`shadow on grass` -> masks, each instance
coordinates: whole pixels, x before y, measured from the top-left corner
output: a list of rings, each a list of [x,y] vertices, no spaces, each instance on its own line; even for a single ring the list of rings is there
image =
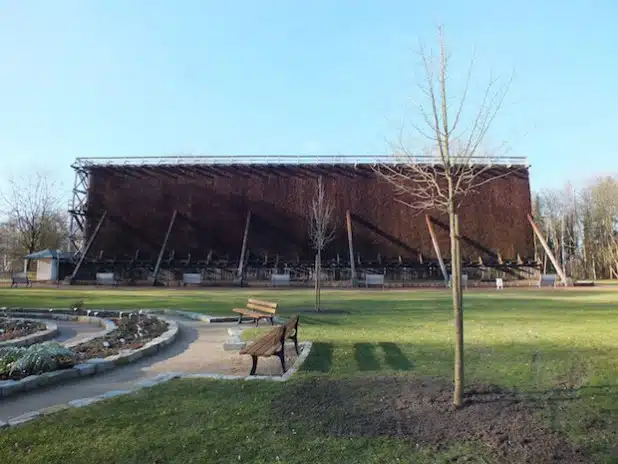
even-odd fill
[[[376,349],[375,345],[368,343],[356,343],[354,346],[354,356],[357,364],[360,371],[378,371],[381,367],[375,351]]]
[[[315,342],[312,347],[310,356],[302,366],[302,370],[312,372],[321,372],[325,373],[331,370],[333,359],[333,347],[332,343],[325,343]]]
[[[407,371],[411,370],[413,366],[412,362],[408,359],[399,346],[394,343],[390,342],[380,342],[379,345],[383,351],[385,356],[385,361],[391,368],[396,370]]]

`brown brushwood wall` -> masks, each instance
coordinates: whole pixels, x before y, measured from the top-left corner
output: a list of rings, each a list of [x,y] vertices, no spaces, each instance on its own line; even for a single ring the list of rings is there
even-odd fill
[[[191,253],[193,260],[204,259],[211,248],[215,257],[234,259],[239,257],[247,212],[252,212],[248,243],[251,255],[274,257],[278,253],[283,260],[310,259],[313,255],[308,236],[308,208],[315,191],[316,179],[322,174],[329,198],[335,203],[337,236],[325,253],[327,258],[338,254],[347,261],[349,255],[344,211],[351,211],[355,253],[360,253],[362,260],[375,260],[379,253],[383,259],[417,259],[420,252],[425,260],[436,259],[424,215],[395,201],[392,187],[365,166],[256,166],[242,168],[230,166],[134,167],[91,167],[88,200],[87,238],[93,232],[98,218],[107,209],[108,217],[91,249],[92,256],[103,250],[106,257],[124,258],[133,256],[138,248],[141,256],[157,256],[174,210],[179,213],[170,236],[167,251],[175,250],[177,259]],[[534,256],[533,234],[525,215],[532,212],[528,171],[524,168],[511,168],[508,175],[485,184],[465,199],[460,214],[460,227],[463,238],[463,256],[474,261],[480,257],[495,261],[498,251],[504,260],[515,259],[518,254],[525,259]],[[428,212],[434,220],[443,256],[449,258],[448,219],[444,215]]]

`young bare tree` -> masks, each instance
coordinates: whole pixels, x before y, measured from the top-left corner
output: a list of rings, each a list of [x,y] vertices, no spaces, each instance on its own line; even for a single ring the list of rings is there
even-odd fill
[[[317,180],[315,193],[310,206],[309,215],[309,234],[312,246],[316,252],[315,261],[315,310],[320,312],[321,278],[321,256],[323,251],[330,242],[335,238],[334,204],[327,198],[327,196],[322,177],[321,175]]]
[[[419,105],[420,115],[425,125],[413,125],[423,142],[411,147],[401,139],[394,145],[395,157],[394,162],[376,166],[376,171],[394,187],[396,201],[400,202],[417,211],[437,212],[448,214],[450,229],[451,273],[452,303],[455,323],[454,407],[460,408],[463,404],[464,366],[463,350],[464,340],[462,285],[462,262],[459,237],[459,209],[466,195],[482,185],[507,174],[492,170],[491,159],[483,143],[490,127],[503,103],[510,81],[502,83],[495,79],[491,80],[485,89],[479,105],[475,107],[469,121],[464,121],[473,66],[471,61],[461,95],[455,101],[449,90],[449,67],[450,57],[445,48],[443,29],[439,27],[438,32],[439,51],[435,55],[421,46],[420,53],[424,74],[421,90],[426,102]]]
[[[45,246],[56,248],[60,248],[66,238],[66,226],[66,216],[62,212],[53,184],[44,175],[36,174],[25,179],[18,180],[14,179],[10,180],[8,189],[2,193],[3,206],[8,218],[7,228],[13,235],[20,253],[30,254]]]

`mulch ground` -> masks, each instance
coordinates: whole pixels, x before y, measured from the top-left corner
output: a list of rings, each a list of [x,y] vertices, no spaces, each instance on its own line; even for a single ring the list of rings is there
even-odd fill
[[[117,324],[117,329],[107,335],[79,345],[73,348],[81,360],[96,358],[102,358],[113,355],[118,354],[121,350],[141,348],[147,342],[163,334],[168,329],[168,323],[155,317],[144,315],[111,319]]]
[[[10,318],[0,318],[0,341],[5,341],[30,335],[46,329],[46,325],[40,322],[28,320],[18,320]]]
[[[294,385],[296,390],[275,401],[273,410],[277,417],[312,425],[326,435],[348,437],[396,437],[410,440],[413,447],[443,450],[456,443],[475,442],[488,450],[493,462],[506,463],[591,463],[584,450],[570,442],[562,435],[545,427],[536,416],[546,403],[495,386],[479,385],[467,388],[465,407],[455,411],[452,405],[452,387],[450,383],[434,379],[414,379],[407,377],[369,377],[346,380],[310,379]],[[452,462],[466,462],[471,456],[461,456],[452,458]]]

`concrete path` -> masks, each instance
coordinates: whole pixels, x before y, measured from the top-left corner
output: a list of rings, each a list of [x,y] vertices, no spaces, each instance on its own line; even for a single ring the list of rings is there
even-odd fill
[[[222,344],[228,337],[228,327],[238,327],[232,323],[217,323],[211,324],[174,317],[166,316],[166,319],[172,319],[178,322],[180,330],[179,335],[175,342],[155,355],[95,376],[80,379],[43,389],[36,390],[0,400],[0,420],[4,421],[28,412],[60,404],[65,404],[73,400],[99,395],[112,390],[122,390],[131,388],[136,383],[166,372],[185,372],[200,373],[213,372],[225,374],[248,375],[252,363],[249,356],[241,356],[236,352],[227,352],[223,350]],[[281,368],[276,356],[259,361],[257,374],[266,375],[281,375]],[[69,326],[64,334],[69,335]]]

